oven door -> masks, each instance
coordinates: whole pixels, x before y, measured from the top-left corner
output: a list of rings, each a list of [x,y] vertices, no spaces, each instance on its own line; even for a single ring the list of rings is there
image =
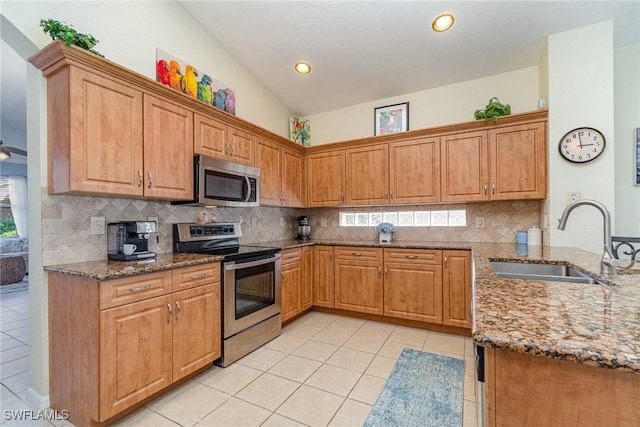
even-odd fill
[[[223,267],[224,287],[224,338],[226,339],[260,322],[280,313],[281,253],[262,257],[256,257],[226,262]]]

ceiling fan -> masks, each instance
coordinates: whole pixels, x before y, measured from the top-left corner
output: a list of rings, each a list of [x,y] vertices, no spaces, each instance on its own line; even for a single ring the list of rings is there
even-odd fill
[[[16,148],[5,146],[4,145],[2,141],[0,139],[0,161],[3,161],[8,159],[11,157],[12,153],[18,155],[26,157],[28,153],[24,150]]]

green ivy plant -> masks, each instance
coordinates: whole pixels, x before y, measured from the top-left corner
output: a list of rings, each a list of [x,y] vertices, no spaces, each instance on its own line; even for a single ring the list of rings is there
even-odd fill
[[[497,97],[492,97],[489,101],[488,105],[486,106],[485,110],[475,110],[474,116],[476,120],[481,119],[488,121],[492,118],[497,124],[499,116],[511,115],[511,108],[509,104],[504,104],[500,103]]]
[[[100,42],[96,38],[89,34],[80,33],[71,25],[51,19],[41,19],[40,24],[44,32],[50,36],[54,40],[58,39],[63,41],[68,46],[74,45],[89,51],[99,56],[104,57],[104,56],[92,48]]]

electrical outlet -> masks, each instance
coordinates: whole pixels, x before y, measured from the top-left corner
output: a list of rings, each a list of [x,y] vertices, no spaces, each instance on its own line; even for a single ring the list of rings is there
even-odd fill
[[[258,218],[254,217],[252,217],[251,220],[251,225],[252,227],[256,227],[258,223]]]
[[[325,218],[321,218],[320,222],[321,227],[327,227],[327,219]]]
[[[483,217],[476,217],[476,228],[484,228],[485,226],[485,218]]]
[[[283,227],[285,226],[285,223],[284,218],[281,217],[280,220],[280,226]]]
[[[105,217],[91,217],[91,234],[100,235],[105,234]]]
[[[581,199],[581,193],[579,192],[568,192],[566,198],[566,204],[568,205],[572,203]]]

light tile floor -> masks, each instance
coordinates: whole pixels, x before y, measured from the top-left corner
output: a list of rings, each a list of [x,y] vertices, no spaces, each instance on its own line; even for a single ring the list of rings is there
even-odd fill
[[[466,361],[463,423],[465,427],[479,427],[480,398],[476,391],[471,339],[457,336],[316,312],[311,312],[285,327],[281,336],[226,368],[213,367],[181,386],[159,397],[115,424],[121,426],[361,426],[366,418],[403,348],[407,347],[462,359]],[[0,295],[2,314],[0,328],[2,355],[2,409],[26,409],[25,394],[29,384],[28,291]],[[30,423],[7,421],[3,418],[0,423],[23,426],[63,426],[69,423],[39,421]]]

